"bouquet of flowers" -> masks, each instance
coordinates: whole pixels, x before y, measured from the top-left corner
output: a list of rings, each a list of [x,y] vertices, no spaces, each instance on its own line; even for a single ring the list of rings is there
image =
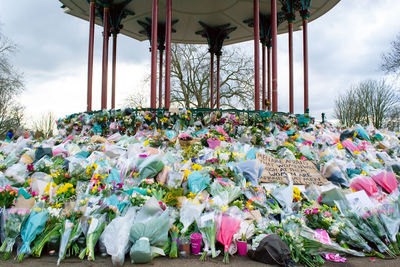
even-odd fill
[[[11,207],[14,201],[18,194],[18,190],[17,189],[13,189],[10,185],[5,185],[5,187],[1,187],[0,185],[0,207],[3,208],[7,209]]]
[[[7,209],[3,212],[3,228],[5,236],[5,240],[0,248],[0,252],[3,253],[2,257],[4,261],[9,259],[12,252],[13,247],[17,237],[20,233],[23,225],[30,214],[30,210],[22,209],[11,208]]]
[[[306,208],[303,212],[306,219],[307,225],[308,226],[313,229],[321,229],[328,230],[332,224],[334,222],[333,217],[331,212],[323,208],[316,208],[310,209]]]
[[[60,209],[50,208],[48,208],[49,218],[47,221],[45,228],[39,236],[39,237],[35,239],[33,247],[31,252],[32,256],[36,257],[40,257],[43,249],[46,244],[48,243],[51,238],[56,237],[60,235],[60,232],[59,232],[63,225],[63,222],[60,216]]]
[[[359,233],[367,240],[375,244],[378,249],[380,253],[386,253],[392,257],[395,257],[395,255],[386,245],[377,235],[374,231],[367,223],[365,223],[367,222],[355,213],[353,212],[349,214],[347,218],[352,222],[354,226],[356,226]]]
[[[78,255],[79,251],[79,247],[76,243],[76,241],[83,232],[82,228],[82,224],[80,219],[82,214],[79,210],[66,214],[66,218],[64,222],[63,228],[60,229],[61,233],[61,238],[57,264],[58,266],[65,257],[67,251],[70,247],[72,250],[71,254]]]
[[[229,263],[229,248],[231,244],[234,234],[239,230],[241,221],[240,211],[235,207],[231,207],[224,213],[220,213],[217,218],[217,228],[218,230],[217,235],[217,239],[220,243],[224,245],[224,256],[223,263]]]
[[[30,215],[28,219],[24,225],[21,232],[21,236],[23,243],[22,247],[18,250],[18,254],[17,258],[20,263],[23,260],[24,256],[29,254],[31,251],[30,245],[37,236],[38,235],[44,230],[46,222],[49,216],[47,212],[48,211],[41,211],[37,212],[33,211]]]
[[[90,217],[89,222],[88,220],[89,226],[88,231],[86,237],[86,248],[82,250],[80,254],[79,253],[79,258],[82,259],[86,256],[88,256],[88,260],[93,261],[95,260],[94,253],[94,249],[97,242],[104,230],[106,226],[106,214],[94,214],[94,215]]]
[[[170,228],[171,242],[171,246],[169,256],[171,258],[177,258],[178,256],[178,245],[177,243],[179,235],[179,229],[174,225]]]
[[[209,249],[211,249],[212,258],[216,258],[215,240],[216,242],[216,229],[215,216],[214,212],[209,212],[211,213],[206,213],[201,216],[197,223],[200,231],[201,231],[202,236],[204,243],[205,244],[203,253],[200,259],[200,260],[204,260],[207,254]]]
[[[332,236],[335,237],[336,241],[340,244],[347,246],[349,245],[355,248],[359,248],[368,253],[372,252],[372,248],[368,244],[358,232],[356,227],[348,220],[345,218],[340,218],[337,216],[334,223],[330,226],[329,231]],[[372,254],[378,255],[376,252]]]
[[[126,252],[129,250],[129,232],[136,215],[137,207],[130,207],[124,216],[119,216],[110,222],[105,229],[101,236],[101,241],[105,246],[108,254],[112,256],[112,262],[114,266],[123,266]]]

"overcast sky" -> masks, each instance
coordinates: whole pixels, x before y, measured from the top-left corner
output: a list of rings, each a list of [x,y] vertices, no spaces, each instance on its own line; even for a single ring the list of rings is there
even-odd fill
[[[15,67],[24,74],[25,91],[18,100],[26,107],[26,115],[28,119],[37,118],[41,114],[51,111],[58,117],[85,110],[86,105],[88,33],[88,22],[63,13],[60,2],[56,0],[42,0],[38,1],[26,0],[0,0],[0,13],[1,31],[13,42],[18,45],[18,50],[11,60]],[[310,109],[313,116],[320,118],[321,112],[325,112],[329,119],[333,118],[334,99],[339,93],[357,82],[367,79],[376,79],[384,76],[379,68],[382,54],[390,49],[390,43],[400,31],[400,22],[398,15],[400,8],[400,1],[392,0],[342,0],[328,13],[309,24],[309,79]],[[117,73],[117,107],[122,107],[127,96],[141,89],[143,79],[150,70],[149,41],[141,42],[119,35],[118,42]],[[288,111],[288,75],[287,34],[278,37],[278,79],[279,111]],[[294,35],[295,71],[295,113],[303,113],[303,89],[302,36],[299,30]],[[95,39],[93,105],[94,109],[100,109],[102,29],[96,25]],[[248,42],[237,45],[253,54],[253,42]]]

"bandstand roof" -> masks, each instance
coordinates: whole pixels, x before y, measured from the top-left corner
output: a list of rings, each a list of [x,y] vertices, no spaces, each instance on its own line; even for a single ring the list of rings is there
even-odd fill
[[[253,40],[253,29],[243,21],[253,18],[253,0],[173,0],[172,19],[179,21],[172,27],[177,31],[172,36],[172,42],[179,43],[207,44],[207,40],[200,35],[195,33],[203,29],[199,22],[200,21],[210,26],[224,25],[229,23],[231,27],[237,27],[237,29],[230,34],[230,38],[225,40],[224,45]],[[141,41],[148,40],[147,36],[139,33],[143,28],[139,25],[138,20],[144,21],[152,15],[152,0],[132,0],[125,6],[129,14],[120,22],[123,26],[121,33]],[[59,0],[64,6],[65,13],[78,17],[85,20],[89,20],[89,4],[87,0]],[[340,0],[313,0],[310,10],[310,16],[309,21],[313,21],[327,12],[337,4]],[[166,0],[159,0],[159,14],[158,21],[161,22],[165,21]],[[260,0],[260,13],[266,14],[270,14],[270,0]],[[298,30],[302,24],[301,17],[297,11],[293,29]],[[278,34],[287,32],[287,23],[285,22],[278,26]],[[97,25],[102,25],[102,19],[97,15],[95,21]],[[277,0],[277,10],[281,12],[282,4]],[[113,3],[118,4],[127,0],[114,0]]]

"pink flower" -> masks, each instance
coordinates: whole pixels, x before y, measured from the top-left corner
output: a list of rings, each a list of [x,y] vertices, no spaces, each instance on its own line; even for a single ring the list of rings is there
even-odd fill
[[[304,212],[306,215],[311,214],[311,210],[310,209],[306,209]]]
[[[339,262],[343,262],[342,263],[346,262],[346,258],[342,257],[338,254],[330,253],[325,253],[327,254],[323,254],[324,258],[329,261]]]
[[[312,212],[313,214],[317,214],[319,212],[318,208],[314,208]]]
[[[34,196],[40,195],[36,192],[32,191],[31,195]]]
[[[4,190],[4,188],[2,187],[0,187],[0,192],[3,192]]]
[[[7,184],[5,187],[5,190],[8,191],[11,189],[11,185]]]

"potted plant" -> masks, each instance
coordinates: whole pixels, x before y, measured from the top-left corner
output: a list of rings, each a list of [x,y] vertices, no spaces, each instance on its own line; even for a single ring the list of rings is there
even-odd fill
[[[242,256],[248,255],[247,254],[247,240],[246,233],[242,233],[241,238],[241,239],[237,241],[237,246],[238,254]]]

